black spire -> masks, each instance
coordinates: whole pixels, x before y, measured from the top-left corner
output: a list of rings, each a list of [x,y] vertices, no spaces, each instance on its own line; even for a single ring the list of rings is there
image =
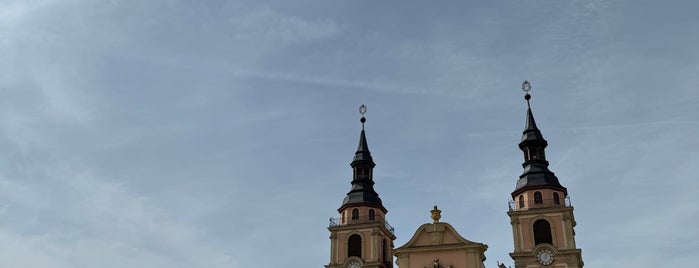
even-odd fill
[[[524,130],[520,145],[520,149],[522,149],[524,144],[534,144],[534,143],[543,145],[545,148],[547,145],[547,141],[543,137],[540,130],[537,127],[531,108],[530,103],[531,95],[528,93],[524,96],[527,101],[528,108],[527,110],[525,130]]]
[[[526,93],[525,97],[528,106],[526,118],[526,124],[519,147],[524,153],[524,162],[522,165],[525,171],[519,177],[516,188],[512,194],[513,197],[528,189],[548,188],[560,190],[567,194],[566,188],[561,185],[553,172],[548,169],[549,164],[545,156],[545,149],[548,144],[537,127],[531,108],[530,103],[531,95]],[[531,85],[527,80],[522,84],[522,89],[527,93],[531,89]]]
[[[363,115],[366,111],[366,106],[362,105],[360,108],[362,128],[358,147],[353,160],[350,165],[353,170],[352,188],[343,201],[342,206],[337,210],[340,211],[346,207],[355,205],[366,206],[371,206],[379,208],[385,212],[387,211],[383,206],[380,198],[373,188],[374,183],[373,178],[373,170],[375,164],[368,148],[364,126],[366,119]]]
[[[360,120],[362,123],[362,131],[361,129],[359,144],[353,160],[351,164],[352,167],[362,162],[370,162],[372,166],[376,166],[375,165],[369,151],[364,128],[364,124],[366,121],[366,119],[363,115]]]

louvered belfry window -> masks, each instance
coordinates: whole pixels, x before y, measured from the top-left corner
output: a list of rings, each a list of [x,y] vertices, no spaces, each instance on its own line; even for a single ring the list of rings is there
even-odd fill
[[[361,243],[361,238],[358,234],[354,234],[349,237],[348,242],[348,257],[355,256],[362,258],[361,257],[362,246]]]
[[[535,221],[533,225],[533,229],[535,244],[536,245],[544,243],[552,244],[552,240],[551,227],[548,221],[541,219],[536,221]]]

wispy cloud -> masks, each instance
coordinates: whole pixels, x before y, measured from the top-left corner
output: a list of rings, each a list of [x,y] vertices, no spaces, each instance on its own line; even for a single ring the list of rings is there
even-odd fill
[[[4,220],[1,237],[6,249],[3,253],[3,262],[25,267],[122,267],[126,266],[149,267],[237,267],[233,256],[226,250],[203,239],[201,230],[175,219],[166,211],[150,202],[147,197],[132,193],[123,185],[102,181],[87,171],[68,167],[48,168],[44,167],[45,177],[20,180],[5,178],[1,180],[4,209],[2,216]],[[32,217],[30,222],[20,222]]]

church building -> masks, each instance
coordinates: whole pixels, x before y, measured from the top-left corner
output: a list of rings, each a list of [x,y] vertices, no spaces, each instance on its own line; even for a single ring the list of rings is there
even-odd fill
[[[394,229],[386,220],[387,211],[374,188],[373,170],[375,166],[369,150],[364,128],[366,108],[363,104],[360,108],[362,126],[358,148],[350,165],[353,169],[352,186],[338,209],[339,217],[330,219],[330,262],[324,268],[392,268],[395,255],[397,268],[484,268],[486,244],[468,240],[460,235],[453,226],[445,222],[440,222],[441,212],[436,205],[431,211],[432,221],[419,227],[405,245],[394,249]],[[516,268],[583,268],[581,249],[576,248],[574,227],[576,223],[567,190],[548,167],[545,151],[548,144],[535,122],[530,103],[531,84],[526,81],[522,85],[527,103],[525,128],[519,146],[524,156],[523,171],[516,183],[507,213],[511,222],[514,250],[510,254]],[[498,264],[500,268],[506,268],[505,264]]]

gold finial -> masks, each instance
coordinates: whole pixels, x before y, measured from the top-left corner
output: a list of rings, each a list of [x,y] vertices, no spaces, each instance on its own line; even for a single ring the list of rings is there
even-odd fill
[[[431,209],[431,218],[433,219],[433,223],[438,223],[440,218],[441,218],[441,210],[438,209],[436,205],[435,205],[433,209],[432,211]]]

